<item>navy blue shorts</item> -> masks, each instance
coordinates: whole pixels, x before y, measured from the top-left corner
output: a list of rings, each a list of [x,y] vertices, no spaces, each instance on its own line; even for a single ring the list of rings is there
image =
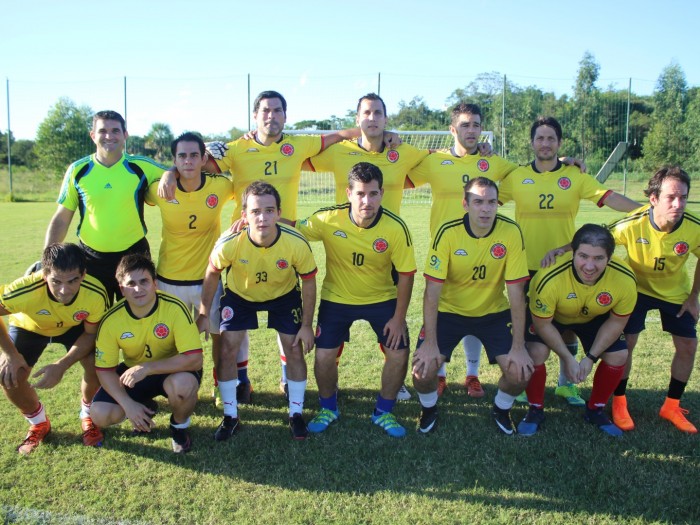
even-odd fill
[[[607,320],[609,316],[615,314],[605,314],[596,317],[586,323],[566,325],[553,320],[552,323],[561,334],[568,330],[574,332],[581,342],[585,352],[589,351],[603,323]],[[527,315],[527,327],[525,336],[526,342],[535,342],[545,344],[539,336],[534,333],[534,328],[531,314],[528,310]],[[627,349],[627,345],[624,334],[622,332],[618,339],[613,342],[604,352],[614,352]]]
[[[676,336],[688,338],[697,338],[696,322],[689,312],[685,312],[679,319],[676,316],[682,305],[672,303],[655,298],[644,294],[638,293],[636,306],[628,322],[624,331],[625,334],[638,334],[645,329],[645,321],[648,310],[658,310],[661,318],[662,330]]]
[[[236,331],[251,330],[259,328],[257,313],[261,311],[268,311],[268,327],[274,329],[283,334],[296,335],[301,328],[302,316],[302,302],[300,290],[296,287],[281,297],[267,301],[259,302],[252,302],[242,298],[226,287],[220,302],[220,331]]]
[[[132,388],[124,387],[130,398],[137,402],[142,403],[145,401],[151,400],[158,396],[168,397],[163,387],[165,381],[171,374],[157,374],[150,375],[140,381]],[[104,402],[114,404],[118,404],[106,390],[101,387],[95,395],[92,402]],[[129,367],[122,363],[117,366],[116,371],[117,375],[121,376]],[[187,372],[194,375],[197,380],[198,385],[201,384],[202,371],[201,369],[195,372],[189,371]]]
[[[45,336],[11,325],[8,332],[10,337],[18,351],[22,355],[29,366],[33,367],[39,359],[48,344],[54,343],[63,344],[68,352],[75,342],[84,332],[83,326],[79,325],[71,328],[65,333],[59,336]]]
[[[447,362],[451,361],[451,356],[455,347],[465,336],[472,335],[481,341],[487,354],[490,364],[495,364],[497,356],[508,354],[512,346],[512,327],[510,309],[505,311],[485,315],[480,317],[468,317],[453,313],[438,312],[437,323],[437,342],[440,353],[444,356]],[[418,340],[417,347],[420,347],[423,341],[423,329]]]
[[[394,315],[396,307],[396,298],[383,302],[365,305],[353,305],[338,303],[326,300],[321,300],[318,313],[318,318],[315,343],[317,347],[329,349],[338,347],[345,342],[350,341],[350,328],[353,322],[360,320],[368,321],[377,337],[377,342],[387,347],[386,337],[383,333],[385,325]],[[407,338],[407,344],[404,348],[408,348],[410,344]]]

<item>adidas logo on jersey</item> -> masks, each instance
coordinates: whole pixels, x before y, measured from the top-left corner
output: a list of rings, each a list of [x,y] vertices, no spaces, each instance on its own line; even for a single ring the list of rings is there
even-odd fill
[[[107,183],[104,188],[107,189],[112,189],[112,187],[110,183]]]
[[[441,165],[453,165],[454,163],[453,161],[449,160],[443,160],[441,163]]]
[[[336,230],[333,234],[335,236],[341,237],[343,238],[347,238],[347,234],[344,232],[340,230]]]
[[[576,299],[577,297],[577,295],[573,292],[572,292],[568,294],[567,299]]]
[[[51,313],[48,310],[44,309],[37,311],[36,314],[39,315],[49,315],[50,317]]]
[[[121,334],[120,339],[124,339],[133,338],[135,337],[133,333],[129,332],[125,332]]]
[[[461,256],[466,256],[468,255],[466,251],[463,249],[459,249],[454,252],[454,255]]]
[[[649,240],[645,239],[647,238],[640,237],[634,242],[641,244],[650,244]]]
[[[522,182],[522,184],[535,184],[535,181],[533,179],[527,178],[529,179],[524,179]]]
[[[239,262],[242,264],[248,264],[249,261],[245,259],[239,259]]]

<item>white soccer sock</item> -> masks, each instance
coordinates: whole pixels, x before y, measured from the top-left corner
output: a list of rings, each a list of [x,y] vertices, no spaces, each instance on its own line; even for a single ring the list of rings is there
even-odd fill
[[[219,390],[223,405],[224,415],[238,418],[237,405],[236,388],[238,384],[238,380],[236,379],[224,381],[219,380]]]
[[[481,351],[482,345],[480,340],[472,335],[463,337],[462,342],[465,353],[466,361],[466,376],[478,376],[479,374]]]
[[[447,362],[443,362],[437,373],[438,377],[446,377],[446,368]]]
[[[189,427],[190,426],[191,418],[188,417],[185,422],[177,424],[173,424],[174,419],[171,418],[171,421],[170,426],[177,429],[185,429]]]
[[[418,395],[421,406],[425,408],[430,408],[436,406],[438,399],[438,394],[436,389],[435,391],[427,393],[422,393],[418,392]]]
[[[510,410],[514,403],[516,396],[511,395],[504,392],[499,388],[495,397],[494,402],[497,407],[502,410]]]
[[[79,415],[80,419],[84,419],[90,417],[90,411],[91,403],[86,403],[83,399],[81,402],[81,408],[80,413]]]
[[[307,381],[297,381],[289,380],[287,381],[289,396],[289,414],[291,416],[297,413],[301,414],[303,410],[305,390],[306,389]]]
[[[28,414],[23,414],[26,420],[32,425],[36,425],[47,421],[44,405],[40,403],[39,408],[35,412]]]

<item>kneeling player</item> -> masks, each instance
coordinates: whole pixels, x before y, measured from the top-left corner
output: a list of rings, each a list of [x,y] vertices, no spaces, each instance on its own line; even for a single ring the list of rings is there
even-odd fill
[[[93,421],[104,427],[121,423],[126,417],[136,432],[150,432],[153,426],[153,399],[160,395],[167,397],[172,413],[170,424],[173,451],[177,453],[187,452],[191,447],[191,440],[187,430],[195,406],[202,373],[202,350],[198,332],[190,312],[180,300],[173,296],[156,290],[156,272],[152,261],[142,254],[126,255],[118,265],[116,275],[124,299],[117,303],[105,316],[98,330],[96,348],[96,367],[101,386],[93,401]],[[120,349],[124,362],[119,363]]]
[[[544,398],[546,374],[545,362],[552,348],[565,365],[567,377],[576,384],[586,379],[597,360],[602,359],[595,373],[591,395],[587,402],[584,418],[609,435],[620,436],[623,432],[607,418],[603,410],[619,381],[624,370],[628,353],[623,331],[636,302],[636,278],[630,267],[613,255],[615,243],[609,231],[601,226],[586,224],[575,233],[571,245],[574,254],[567,254],[550,267],[539,271],[534,277],[530,287],[530,308],[534,330],[529,330],[525,337],[536,368],[526,391],[531,408],[518,426],[518,432],[523,435],[531,435],[537,432],[544,420]],[[579,363],[568,350],[561,334],[567,330],[572,330],[581,341],[586,354]]]
[[[316,297],[315,276],[317,269],[309,244],[300,233],[293,228],[279,223],[281,213],[279,192],[271,185],[262,181],[256,181],[246,188],[242,196],[243,208],[242,215],[249,226],[239,232],[222,237],[212,251],[203,286],[202,299],[197,323],[201,332],[208,329],[210,304],[222,271],[235,263],[235,267],[227,273],[225,290],[220,304],[222,348],[216,367],[224,410],[224,417],[214,436],[217,441],[227,440],[238,430],[239,422],[236,394],[237,378],[237,356],[247,331],[258,328],[257,311],[268,311],[268,327],[277,330],[287,362],[287,374],[289,394],[289,427],[294,439],[303,440],[308,434],[302,415],[307,375],[305,356],[314,346],[312,323]],[[302,285],[299,292],[297,274],[301,277]]]
[[[28,454],[38,446],[50,431],[51,426],[36,392],[28,381],[29,373],[49,343],[61,343],[70,351],[56,363],[43,368],[33,375],[43,377],[35,386],[39,388],[51,388],[59,382],[66,370],[79,360],[85,371],[81,388],[83,399],[80,413],[84,445],[95,446],[102,443],[102,433],[93,423],[90,417],[90,400],[99,387],[95,371],[93,354],[97,325],[109,305],[106,291],[98,280],[86,275],[86,262],[83,252],[75,244],[51,244],[44,250],[41,263],[42,269],[3,287],[0,299],[0,315],[11,314],[9,334],[0,317],[0,382],[7,397],[21,412],[31,425],[27,436],[17,449],[20,454]]]
[[[461,218],[445,223],[437,230],[428,255],[425,271],[426,283],[423,306],[424,328],[413,358],[413,381],[422,407],[417,432],[427,433],[433,430],[437,422],[438,372],[443,363],[449,362],[454,347],[467,335],[476,336],[484,345],[491,364],[498,363],[502,371],[491,414],[499,430],[510,436],[514,431],[510,411],[516,396],[525,388],[532,372],[532,362],[525,347],[524,336],[526,306],[524,288],[529,278],[522,234],[518,226],[510,219],[498,214],[498,188],[494,182],[484,177],[477,177],[465,184],[463,204],[466,214]],[[504,284],[507,290],[510,306],[503,293]]]

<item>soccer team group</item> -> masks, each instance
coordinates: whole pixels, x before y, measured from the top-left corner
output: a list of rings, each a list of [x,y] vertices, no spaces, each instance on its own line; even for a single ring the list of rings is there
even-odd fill
[[[557,395],[582,408],[585,420],[612,437],[635,428],[627,406],[626,389],[634,350],[649,310],[659,310],[663,330],[671,334],[675,350],[667,396],[658,414],[686,433],[698,432],[679,403],[695,362],[700,264],[691,281],[685,266],[690,253],[700,256],[700,219],[686,210],[691,178],[677,166],[662,167],[649,179],[644,206],[612,191],[557,154],[562,140],[562,128],[553,117],[542,117],[532,124],[530,138],[535,160],[521,167],[504,160],[480,143],[482,114],[476,104],[458,104],[450,116],[454,147],[438,151],[418,150],[387,131],[385,102],[373,93],[359,99],[356,128],[315,136],[285,135],[286,100],[276,91],[264,91],[253,102],[257,130],[229,144],[203,142],[197,133],[184,133],[172,142],[174,165],[169,170],[149,159],[125,154],[126,124],[116,111],[95,113],[90,134],[97,152],[70,165],[64,178],[56,211],[48,227],[40,268],[0,288],[0,315],[9,315],[9,329],[0,320],[0,382],[6,395],[27,420],[31,428],[17,451],[29,455],[52,429],[36,389],[54,387],[78,360],[83,368],[81,418],[84,445],[102,446],[104,428],[129,420],[135,433],[150,433],[159,395],[168,398],[173,451],[181,454],[193,446],[188,429],[197,402],[203,367],[201,332],[212,339],[214,374],[224,416],[213,437],[224,442],[239,430],[238,404],[251,402],[252,389],[248,377],[249,331],[258,328],[258,312],[267,312],[269,327],[277,330],[282,369],[281,389],[289,401],[289,429],[294,440],[322,432],[338,421],[338,363],[354,321],[369,321],[385,359],[372,422],[393,438],[407,433],[392,411],[397,400],[411,397],[404,384],[409,366],[420,404],[417,432],[426,434],[437,428],[439,399],[447,385],[445,366],[461,340],[468,365],[464,386],[471,397],[485,396],[478,377],[482,344],[490,362],[501,370],[490,416],[503,434],[533,435],[543,426],[547,357],[554,350],[560,361]],[[430,245],[424,271],[423,324],[412,358],[406,320],[416,269],[411,232],[401,217],[402,189],[426,184],[431,186]],[[337,202],[300,221],[296,214],[301,169],[334,173]],[[627,214],[607,227],[587,224],[575,231],[574,221],[583,198]],[[151,261],[143,213],[144,203],[160,207],[162,234],[157,269]],[[314,349],[314,372],[319,394],[319,409],[308,423],[302,415],[307,381],[306,355]],[[316,266],[310,243],[324,243],[326,272],[316,313]],[[48,343],[64,344],[66,356],[30,374]],[[222,206],[233,198],[236,208],[231,227],[220,236]],[[509,412],[519,395],[530,404],[524,419],[514,425]],[[589,400],[582,399],[576,386],[596,368]],[[77,209],[79,245],[63,242]],[[498,213],[498,205],[513,200],[515,221]],[[625,260],[612,255],[617,244],[625,247]],[[612,395],[612,419],[604,410]]]

